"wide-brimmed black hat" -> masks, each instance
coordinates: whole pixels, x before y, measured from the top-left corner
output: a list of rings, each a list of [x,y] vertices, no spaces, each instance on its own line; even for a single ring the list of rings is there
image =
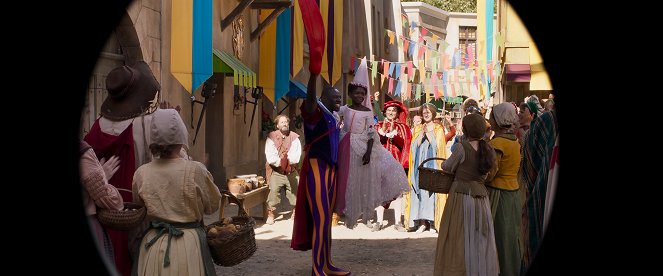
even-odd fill
[[[108,96],[102,104],[101,109],[101,115],[109,120],[118,121],[124,120],[136,117],[146,112],[152,103],[158,91],[160,91],[161,87],[147,64],[143,61],[139,61],[132,65],[127,65],[115,68],[107,75],[106,82],[106,88],[108,92]]]

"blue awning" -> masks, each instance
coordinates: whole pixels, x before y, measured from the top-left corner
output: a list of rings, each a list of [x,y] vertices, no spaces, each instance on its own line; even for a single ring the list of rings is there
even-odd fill
[[[306,98],[307,94],[307,90],[306,85],[300,82],[292,80],[290,80],[289,89],[288,94],[287,92],[286,96],[296,98]]]

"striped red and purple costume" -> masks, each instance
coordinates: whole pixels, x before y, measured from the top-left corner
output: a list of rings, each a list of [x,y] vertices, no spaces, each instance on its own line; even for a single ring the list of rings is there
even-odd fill
[[[351,275],[349,272],[333,266],[330,255],[331,241],[331,217],[334,203],[336,199],[336,178],[339,131],[335,117],[318,101],[318,105],[313,113],[306,112],[303,103],[300,109],[305,123],[304,131],[306,144],[303,165],[300,174],[295,215],[291,248],[303,251],[312,250],[313,264],[312,275]]]

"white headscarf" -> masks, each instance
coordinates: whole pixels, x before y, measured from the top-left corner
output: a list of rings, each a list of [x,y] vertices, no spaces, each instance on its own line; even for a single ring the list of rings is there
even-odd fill
[[[513,104],[506,102],[497,105],[492,108],[492,113],[494,116],[496,122],[500,127],[505,128],[509,130],[513,130],[518,122],[518,118],[516,110]]]
[[[173,145],[182,144],[188,150],[188,131],[178,112],[174,109],[157,109],[153,114],[153,116],[150,128],[151,143],[164,146],[167,145]]]

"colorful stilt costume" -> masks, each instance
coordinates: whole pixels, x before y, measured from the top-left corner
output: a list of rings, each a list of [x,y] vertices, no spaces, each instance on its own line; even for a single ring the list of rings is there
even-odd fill
[[[308,113],[302,104],[301,110],[305,123],[304,131],[306,144],[303,165],[300,174],[300,180],[297,193],[297,202],[292,237],[291,248],[303,251],[312,250],[313,262],[312,275],[351,275],[349,272],[336,267],[332,264],[330,255],[331,243],[331,218],[336,198],[336,178],[339,131],[336,118],[325,107],[322,103],[318,102],[316,110],[312,113]]]

